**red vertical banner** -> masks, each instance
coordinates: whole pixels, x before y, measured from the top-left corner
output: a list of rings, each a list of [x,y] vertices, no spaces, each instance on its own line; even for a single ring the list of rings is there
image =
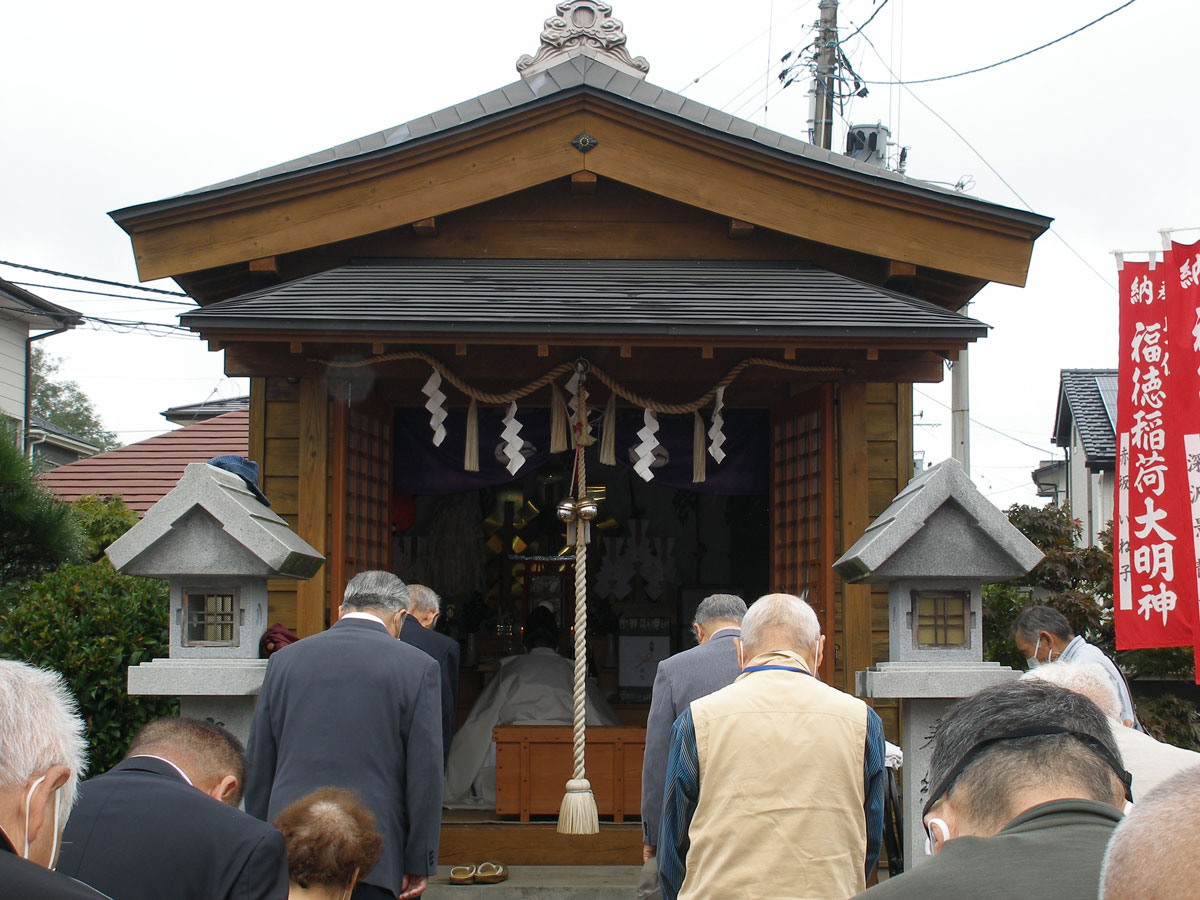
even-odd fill
[[[1200,561],[1200,242],[1188,245],[1173,242],[1166,252],[1163,266],[1166,290],[1167,317],[1172,326],[1174,364],[1171,369],[1171,417],[1177,422],[1184,448],[1189,495],[1192,549],[1196,559]],[[1200,684],[1200,627],[1195,637],[1196,677]],[[1200,582],[1200,566],[1195,573]],[[1193,623],[1200,619],[1198,612]]]
[[[1120,352],[1116,433],[1117,453],[1114,553],[1114,615],[1118,650],[1194,645],[1197,616],[1197,568],[1193,537],[1194,527],[1182,430],[1174,412],[1171,373],[1174,366],[1168,334],[1167,269],[1163,264],[1125,262],[1120,271]],[[1186,332],[1180,327],[1175,330],[1180,341]]]

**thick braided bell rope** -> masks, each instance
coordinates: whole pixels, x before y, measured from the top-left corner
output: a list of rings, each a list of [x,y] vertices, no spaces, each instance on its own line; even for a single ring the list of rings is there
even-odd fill
[[[586,522],[576,516],[574,523],[575,547],[575,602],[573,708],[573,775],[567,782],[558,820],[557,832],[569,834],[593,834],[599,831],[597,807],[585,769],[586,734],[586,643],[587,621],[586,594],[587,570]],[[576,442],[575,473],[577,484],[576,501],[586,500],[586,446],[592,442],[587,433],[587,395],[581,377],[578,392],[578,406],[574,425]],[[576,371],[586,372],[586,363]]]

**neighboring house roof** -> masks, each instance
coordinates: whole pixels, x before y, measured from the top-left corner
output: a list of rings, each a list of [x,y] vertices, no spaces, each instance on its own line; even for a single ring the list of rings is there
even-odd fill
[[[107,496],[118,494],[129,508],[142,514],[175,487],[188,464],[206,462],[214,456],[226,454],[247,455],[249,410],[238,410],[136,443],[53,469],[40,476],[40,481],[60,499],[71,501],[88,494]]]
[[[569,260],[379,260],[357,262],[184,313],[181,322],[199,330],[230,328],[242,329],[436,332],[516,332],[614,334],[693,334],[867,337],[941,337],[973,340],[987,335],[985,324],[920,300],[819,269],[796,263]]]
[[[27,322],[30,326],[42,328],[69,328],[83,323],[83,317],[76,311],[50,302],[12,283],[0,278],[0,311]]]
[[[248,409],[250,400],[249,395],[238,397],[210,400],[197,403],[172,407],[160,413],[170,422],[181,425],[188,425],[236,410]]]
[[[1117,369],[1065,369],[1061,371],[1059,397],[1052,442],[1061,447],[1068,447],[1071,442],[1072,423],[1078,429],[1084,450],[1085,466],[1089,469],[1111,469],[1115,464],[1116,449],[1115,428],[1117,380]]]
[[[88,439],[74,434],[40,417],[31,414],[27,429],[29,440],[34,447],[42,443],[53,444],[75,453],[80,456],[90,456],[99,452],[100,447],[92,443]]]

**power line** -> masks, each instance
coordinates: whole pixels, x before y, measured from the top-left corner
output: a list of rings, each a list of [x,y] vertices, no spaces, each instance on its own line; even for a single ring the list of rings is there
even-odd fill
[[[902,85],[921,84],[948,80],[988,70],[1025,57],[1054,45],[1076,35],[1133,4],[1136,0],[1129,0],[1125,3],[1078,28],[1066,34],[1032,49],[988,65],[953,74],[913,80],[877,81],[867,81],[868,84],[887,85]]]
[[[0,265],[8,266],[44,274],[135,290],[153,293],[184,297],[189,296],[182,292],[149,287],[70,273],[43,268],[4,260],[0,260]]]
[[[186,327],[172,324],[134,320],[119,319],[79,314],[80,318],[94,327],[99,326],[107,326],[108,330],[124,333],[140,330],[152,336],[159,337],[176,336],[180,334],[198,339],[200,337]],[[22,307],[0,307],[0,311],[22,314],[29,314],[30,309]]]
[[[707,76],[755,43],[770,32],[771,26],[756,35],[727,56],[704,72],[690,81],[676,93],[682,94],[687,90]],[[813,0],[805,0],[805,2],[798,5],[779,20],[779,24],[785,22],[806,6],[810,5]]]
[[[194,302],[169,300],[149,297],[136,297],[131,295],[66,287],[53,285],[20,281],[11,281],[10,283],[20,286],[99,296],[110,297],[140,302],[144,302],[177,305],[195,306]]]
[[[887,4],[890,0],[882,0],[866,21],[859,26],[843,40],[848,40],[859,34],[878,14]],[[839,43],[844,39],[839,39]]]
[[[917,102],[940,121],[957,137],[964,143],[967,147],[1012,194],[1027,210],[1034,212],[1033,208],[1024,198],[974,146],[970,141],[947,120],[918,96],[905,81],[887,82],[899,85]],[[1048,230],[1099,279],[1109,289],[1115,291],[1116,287],[1100,272],[1051,225]],[[867,34],[862,34],[886,70],[893,72]]]
[[[1030,443],[984,423],[972,417],[968,417],[970,422],[983,428],[1022,445],[1040,452],[1053,455],[1057,451],[1044,448]],[[950,406],[939,399],[922,391],[914,386],[913,391],[945,408],[953,411]]]

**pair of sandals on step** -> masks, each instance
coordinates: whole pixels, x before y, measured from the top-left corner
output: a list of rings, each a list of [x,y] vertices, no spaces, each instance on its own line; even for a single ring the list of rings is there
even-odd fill
[[[477,865],[457,866],[451,868],[449,875],[449,884],[492,884],[502,882],[508,878],[508,867],[502,864],[490,862],[484,862]]]

